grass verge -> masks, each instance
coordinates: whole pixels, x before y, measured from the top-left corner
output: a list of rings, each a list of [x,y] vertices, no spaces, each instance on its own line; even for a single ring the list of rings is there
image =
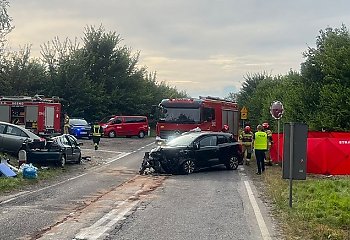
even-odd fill
[[[24,187],[32,184],[36,184],[44,180],[51,179],[61,174],[66,171],[64,168],[55,167],[43,168],[39,167],[41,166],[37,166],[38,168],[38,177],[35,179],[24,179],[22,173],[18,173],[16,177],[0,177],[0,194],[10,192],[24,188]],[[18,163],[16,158],[9,156],[5,155],[4,158],[9,158],[10,160],[10,164],[16,167]]]
[[[35,179],[26,179],[22,177],[24,176],[20,173],[15,177],[5,178],[7,177],[0,177],[0,194],[3,193],[10,192],[14,190],[18,190],[23,188],[24,187],[32,184],[36,184],[41,181],[44,180],[50,179],[60,174],[64,171],[64,169],[58,168],[50,168],[45,170],[39,169],[38,172],[38,177]]]
[[[276,165],[268,168],[262,179],[263,179],[266,194],[273,204],[275,212],[281,223],[284,234],[288,240],[301,239],[324,239],[337,240],[350,239],[350,176],[334,176],[308,175],[307,180],[301,181],[294,180],[292,193],[293,207],[289,208],[289,180],[285,180],[281,178],[282,167]]]

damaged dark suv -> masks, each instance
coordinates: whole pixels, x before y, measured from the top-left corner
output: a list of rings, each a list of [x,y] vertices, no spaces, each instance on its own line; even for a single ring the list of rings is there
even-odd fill
[[[224,164],[228,170],[233,170],[237,169],[239,162],[242,156],[240,145],[236,140],[231,133],[215,132],[187,132],[170,141],[165,145],[156,147],[149,152],[145,153],[144,159],[140,171],[142,175],[147,168],[153,169],[154,172],[159,173],[175,173],[190,174],[197,170],[205,168]]]

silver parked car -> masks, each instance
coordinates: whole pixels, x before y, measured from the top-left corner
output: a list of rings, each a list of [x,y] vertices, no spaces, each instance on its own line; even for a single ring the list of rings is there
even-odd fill
[[[24,128],[10,123],[0,121],[0,152],[6,152],[10,153],[15,154],[17,155],[20,150],[22,149],[23,145],[24,141],[25,142],[31,145],[36,148],[42,148],[45,146],[46,140],[38,136],[27,129]]]

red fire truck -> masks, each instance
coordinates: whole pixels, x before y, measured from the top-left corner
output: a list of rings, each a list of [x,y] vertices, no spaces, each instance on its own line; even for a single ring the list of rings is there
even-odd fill
[[[37,95],[33,97],[19,96],[9,96],[11,97],[0,96],[0,121],[2,121],[16,124],[24,127],[39,135],[42,135],[56,133],[61,133],[61,104],[58,97],[48,98]]]
[[[198,127],[204,131],[221,131],[224,125],[229,125],[229,130],[237,139],[239,127],[239,111],[238,104],[235,102],[213,97],[200,97],[197,98],[163,99],[159,105],[160,111],[160,116],[156,126],[156,135],[157,133],[156,141],[163,141],[168,139],[173,136]]]

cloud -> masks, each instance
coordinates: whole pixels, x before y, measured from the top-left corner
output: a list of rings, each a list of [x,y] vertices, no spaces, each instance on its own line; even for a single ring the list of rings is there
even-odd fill
[[[32,54],[38,56],[40,51],[40,45],[58,36],[62,39],[67,38],[82,38],[85,27],[90,25],[97,26],[103,25],[107,31],[114,31],[124,39],[122,43],[136,51],[140,51],[140,65],[147,67],[148,71],[157,72],[158,80],[163,81],[175,86],[180,90],[186,90],[191,96],[208,95],[224,97],[228,90],[238,91],[247,73],[268,72],[272,74],[286,74],[291,68],[298,71],[303,60],[302,53],[309,46],[314,46],[319,30],[329,27],[340,27],[342,23],[350,25],[350,15],[348,11],[350,4],[349,0],[339,0],[335,2],[324,0],[315,1],[305,0],[286,1],[274,0],[265,1],[251,0],[242,1],[234,0],[147,0],[110,0],[98,1],[80,0],[20,1],[10,2],[9,14],[13,17],[15,28],[9,35],[10,44],[15,50],[19,45],[32,44]]]

